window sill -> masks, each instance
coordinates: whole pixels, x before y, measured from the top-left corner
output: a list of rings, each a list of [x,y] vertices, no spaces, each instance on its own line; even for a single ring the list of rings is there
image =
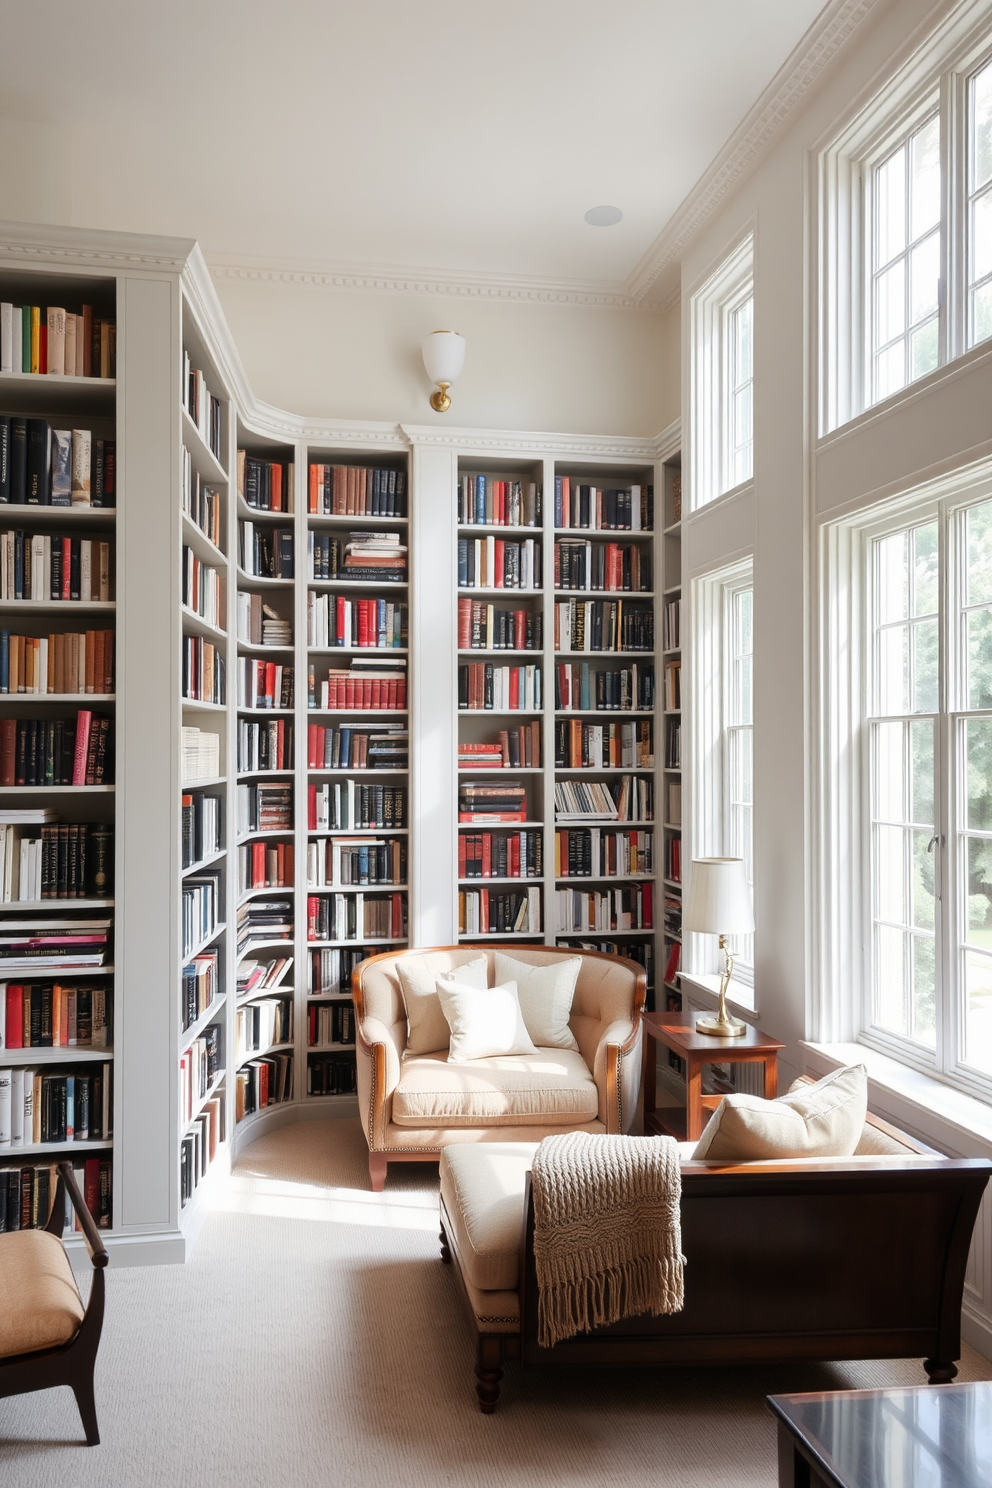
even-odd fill
[[[720,978],[718,974],[680,972],[680,980],[687,989],[692,1000],[707,1008],[718,1006]],[[729,984],[727,996],[728,1007],[745,1021],[757,1025],[758,1017],[755,1006],[754,987],[732,978]]]
[[[950,1154],[961,1156],[992,1155],[992,1105],[959,1091],[939,1080],[860,1043],[817,1043],[801,1041],[807,1072],[820,1077],[843,1065],[863,1063],[869,1073],[869,1107],[928,1143]]]

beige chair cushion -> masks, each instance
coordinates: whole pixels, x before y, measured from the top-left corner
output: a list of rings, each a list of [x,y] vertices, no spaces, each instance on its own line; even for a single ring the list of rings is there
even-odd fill
[[[534,1044],[541,1047],[555,1047],[575,1050],[579,1048],[568,1024],[577,980],[582,963],[582,957],[567,957],[539,967],[497,951],[494,955],[494,977],[499,984],[514,979],[525,1025]]]
[[[84,1308],[63,1246],[56,1237],[43,1230],[28,1229],[0,1235],[0,1357],[47,1350],[66,1343],[75,1335],[84,1316]]]
[[[451,1227],[449,1238],[455,1248],[464,1278],[479,1290],[515,1290],[518,1282],[518,1255],[520,1243],[526,1178],[538,1143],[497,1143],[484,1146],[455,1146],[443,1148],[440,1158],[440,1197]]]
[[[439,977],[436,986],[442,1011],[451,1031],[447,1059],[453,1063],[488,1059],[496,1056],[531,1055],[538,1053],[524,1023],[514,981],[508,981],[496,987],[479,990],[460,982]]]
[[[484,954],[458,966],[456,972],[452,972],[450,956],[445,953],[429,953],[400,959],[396,964],[405,1003],[408,1024],[407,1051],[413,1054],[425,1054],[448,1049],[450,1030],[438,998],[436,985],[438,978],[457,979],[460,983],[483,990],[488,986],[488,961]]]
[[[746,1094],[727,1095],[711,1117],[694,1152],[694,1158],[712,1161],[739,1161],[808,1157],[839,1158],[853,1155],[862,1137],[867,1107],[867,1073],[864,1065],[839,1068],[814,1084],[806,1084],[771,1102]]]
[[[557,1049],[539,1051],[538,1055],[497,1057],[483,1061],[448,1062],[443,1054],[403,1057],[399,1082],[393,1095],[392,1122],[403,1127],[527,1125],[582,1125],[597,1118],[599,1095],[588,1067],[578,1052]]]

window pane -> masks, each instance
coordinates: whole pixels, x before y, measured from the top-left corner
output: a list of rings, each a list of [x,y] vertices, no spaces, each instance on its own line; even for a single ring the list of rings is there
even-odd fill
[[[911,535],[913,558],[913,595],[912,612],[913,616],[937,615],[939,596],[938,550],[938,527],[936,521],[913,529]]]
[[[938,320],[933,320],[912,334],[911,340],[911,380],[916,380],[934,370],[938,364]]]
[[[876,360],[876,393],[879,401],[902,389],[906,385],[905,343],[900,341],[878,356]]]
[[[935,869],[934,854],[927,849],[932,833],[927,831],[913,833],[912,922],[917,929],[935,930]]]
[[[964,515],[966,527],[967,566],[965,603],[971,605],[992,602],[992,501],[987,501],[967,509]]]
[[[910,818],[917,826],[926,826],[931,836],[934,819],[934,728],[930,721],[909,723],[912,760]]]
[[[987,276],[992,270],[992,194],[986,193],[972,203],[971,240],[971,260],[969,268],[969,282],[974,282]]]
[[[976,344],[992,335],[992,284],[986,284],[973,292],[971,299],[971,343]]]
[[[992,957],[969,951],[965,956],[966,1010],[965,1045],[965,1062],[974,1068],[992,1073]]]
[[[905,820],[906,783],[905,775],[904,733],[906,725],[898,722],[876,724],[874,728],[874,790],[873,813],[878,820],[889,822],[901,822]]]
[[[875,980],[877,1000],[876,1016],[881,1026],[896,1032],[907,1033],[905,986],[906,982],[906,938],[903,931],[880,925],[876,928],[875,949]]]
[[[734,381],[737,386],[751,379],[753,358],[751,332],[752,326],[753,299],[749,298],[735,313],[735,356]]]
[[[905,283],[905,260],[900,259],[877,278],[876,285],[876,345],[880,347],[904,333],[906,328]]]
[[[987,64],[973,79],[971,85],[971,189],[975,190],[992,178],[992,64]]]
[[[743,654],[751,652],[753,648],[752,641],[752,609],[753,591],[749,589],[738,592],[735,599],[738,634],[737,649]]]
[[[906,832],[900,827],[878,825],[875,830],[876,850],[876,912],[879,919],[900,925],[907,923],[907,909],[905,889],[905,868],[904,851],[906,844]]]
[[[939,233],[933,232],[913,249],[910,258],[910,322],[916,323],[937,312],[939,283]]]
[[[751,383],[748,383],[737,390],[734,395],[733,433],[735,448],[739,449],[750,444],[752,427]]]
[[[909,613],[909,592],[907,551],[908,533],[901,532],[875,542],[875,547],[878,577],[877,612],[877,623],[884,625],[907,617]]]
[[[968,887],[967,900],[967,941],[970,946],[992,952],[992,839],[981,837],[967,838]]]
[[[967,629],[968,707],[976,709],[992,709],[992,609],[982,609],[969,612],[967,619]]]
[[[938,621],[934,619],[921,622],[913,627],[914,669],[914,687],[913,712],[936,712],[938,704]]]
[[[935,942],[931,937],[913,936],[912,941],[913,967],[913,1025],[911,1033],[915,1039],[931,1048],[935,1046],[936,1013],[935,962]]]
[[[902,146],[879,167],[876,174],[877,225],[875,251],[875,269],[881,266],[906,248],[906,147]]]
[[[970,830],[992,831],[992,719],[970,719],[965,722],[966,739],[965,748],[966,752],[967,810],[966,825]]]
[[[911,206],[911,238],[915,240],[932,227],[938,225],[940,218],[940,171],[939,148],[940,143],[939,120],[935,114],[910,140]]]
[[[879,638],[878,712],[882,714],[900,714],[909,711],[908,685],[909,681],[909,626],[896,626],[883,631]]]

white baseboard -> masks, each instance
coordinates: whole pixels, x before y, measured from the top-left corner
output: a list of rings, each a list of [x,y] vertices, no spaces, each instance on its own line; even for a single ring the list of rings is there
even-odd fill
[[[177,1230],[137,1234],[108,1234],[103,1237],[109,1256],[109,1263],[112,1268],[134,1266],[172,1264],[183,1264],[193,1247],[190,1237]],[[89,1255],[82,1234],[64,1236],[65,1247],[73,1268],[84,1271],[90,1268]]]
[[[982,1355],[988,1361],[992,1361],[992,1326],[988,1320],[970,1311],[966,1304],[962,1312],[961,1330],[963,1340]]]

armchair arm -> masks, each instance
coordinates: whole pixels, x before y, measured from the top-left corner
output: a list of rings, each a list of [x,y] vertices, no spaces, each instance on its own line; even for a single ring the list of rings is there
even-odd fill
[[[361,1116],[371,1150],[382,1150],[385,1139],[385,1129],[391,1118],[391,1098],[400,1078],[400,1049],[392,1030],[379,1018],[367,1017],[358,1024],[356,1036],[357,1081]]]
[[[601,1033],[595,1052],[592,1073],[599,1092],[599,1118],[605,1125],[608,1133],[622,1133],[629,1129],[634,1117],[640,1083],[641,1066],[639,1054],[641,1033],[639,1020],[622,1017],[613,1021]]]
[[[67,1194],[77,1217],[94,1267],[98,1269],[106,1268],[109,1256],[92,1215],[78,1189],[71,1163],[64,1161],[58,1164],[59,1178],[53,1204],[45,1230],[61,1239],[65,1220],[65,1199]]]

